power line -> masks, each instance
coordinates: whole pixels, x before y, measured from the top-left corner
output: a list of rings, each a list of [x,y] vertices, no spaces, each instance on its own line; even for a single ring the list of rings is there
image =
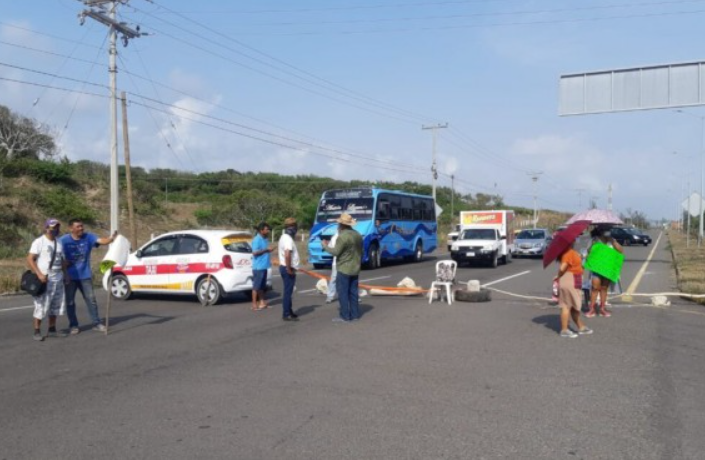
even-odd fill
[[[18,25],[0,21],[0,25],[16,29],[25,31],[57,40],[69,43],[78,44],[76,45],[86,47],[88,48],[99,49],[99,47],[94,45],[87,44],[77,40],[69,39],[51,34],[46,33],[35,30],[30,28],[19,26]]]
[[[247,49],[276,63],[272,63],[226,45],[220,41],[214,40],[192,31],[183,28],[178,25],[144,10],[133,7],[133,9],[173,27],[177,27],[198,38],[218,47],[222,48],[251,60],[259,64],[276,70],[303,81],[313,86],[376,108],[397,114],[393,116],[359,106],[333,97],[278,77],[262,70],[201,48],[198,49],[208,52],[238,65],[276,80],[322,96],[353,107],[397,119],[401,116],[410,119],[405,121],[415,120],[415,123],[429,121],[429,117],[423,116],[378,100],[349,89],[291,64],[244,43],[190,18],[179,13],[173,12],[181,18],[206,30],[222,39],[234,42],[239,46]],[[191,46],[198,46],[151,26],[150,27],[158,33]],[[151,0],[147,0],[168,11],[174,11]],[[300,74],[292,73],[291,69]]]
[[[345,30],[327,31],[316,31],[269,33],[264,32],[242,33],[237,35],[260,36],[264,35],[271,36],[302,36],[306,35],[310,36],[323,35],[353,35],[376,34],[399,33],[433,31],[456,30],[480,28],[512,27],[540,25],[549,25],[594,22],[625,19],[638,19],[684,15],[692,15],[705,13],[705,9],[690,10],[667,12],[632,14],[593,17],[527,21],[487,23],[479,23],[451,26],[447,25],[441,26],[428,26],[391,29]]]
[[[540,15],[602,10],[650,7],[695,3],[701,3],[705,0],[671,0],[669,1],[659,1],[588,6],[534,10],[504,11],[485,12],[428,16],[351,19],[346,19],[322,21],[294,21],[263,23],[255,23],[249,22],[243,25],[259,27],[264,26],[290,26],[313,25],[318,26],[352,24],[373,24],[399,22],[450,20],[486,17]]]
[[[122,72],[141,80],[149,82],[155,85],[173,92],[193,99],[228,112],[271,127],[286,132],[308,139],[318,144],[327,144],[337,150],[345,152],[352,152],[361,156],[365,155],[350,149],[346,149],[320,140],[308,135],[277,125],[267,121],[232,109],[228,107],[205,99],[183,91],[165,84],[143,76],[126,69],[122,69]],[[67,57],[67,55],[13,43],[0,41],[0,44],[16,47],[30,51],[60,57]],[[103,65],[102,63],[73,57],[74,60],[95,65]],[[416,168],[423,168],[419,165],[410,165]]]

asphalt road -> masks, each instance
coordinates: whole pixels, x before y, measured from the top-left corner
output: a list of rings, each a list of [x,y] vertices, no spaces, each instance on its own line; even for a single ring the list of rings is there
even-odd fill
[[[213,307],[202,307],[193,299],[144,297],[114,304],[110,336],[87,330],[75,337],[32,342],[30,299],[25,296],[0,298],[0,396],[0,459],[75,458],[142,459],[147,458],[198,459],[491,459],[699,459],[705,457],[705,397],[705,309],[680,301],[665,309],[632,304],[615,305],[613,318],[586,320],[596,333],[575,339],[559,339],[557,310],[544,303],[495,294],[492,303],[448,305],[419,298],[366,297],[362,321],[351,324],[332,323],[336,308],[313,291],[314,280],[301,275],[294,307],[302,317],[299,323],[281,322],[280,298],[272,299],[273,309],[252,313],[244,297]],[[548,298],[555,266],[543,271],[539,261],[522,259],[498,268],[459,268],[458,280],[476,279],[507,291]],[[671,257],[662,238],[635,291],[654,292],[674,289]],[[418,264],[400,264],[364,272],[362,278],[381,285],[395,285],[404,275],[427,287],[433,275],[434,258]],[[624,289],[631,285],[653,248],[629,247],[624,272]],[[86,311],[79,300],[79,313],[85,321]]]

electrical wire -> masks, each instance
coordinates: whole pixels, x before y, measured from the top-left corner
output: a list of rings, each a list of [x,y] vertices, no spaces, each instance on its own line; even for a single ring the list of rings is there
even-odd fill
[[[191,34],[206,40],[213,44],[223,47],[261,64],[286,72],[295,71],[305,76],[290,74],[296,77],[318,86],[322,85],[331,91],[339,93],[358,101],[367,103],[379,108],[389,110],[400,115],[410,117],[418,122],[428,122],[430,118],[395,106],[370,97],[321,77],[247,44],[202,23],[151,0],[144,0],[158,6],[162,9],[175,14],[182,19],[203,29],[215,35],[221,39],[225,39],[274,62],[279,65],[273,65],[250,55],[223,45],[221,41],[213,41],[199,34],[191,32]],[[148,12],[143,13],[176,27],[178,26]],[[279,66],[283,66],[288,70],[284,70]]]
[[[459,25],[427,26],[400,28],[357,30],[313,31],[272,33],[262,32],[238,33],[242,36],[297,36],[352,35],[381,34],[455,30],[482,28],[516,27],[542,25],[572,24],[615,20],[652,18],[687,15],[697,15],[705,13],[705,8],[696,10],[685,10],[679,11],[603,16],[579,18],[573,18],[527,21],[484,23],[478,23]]]
[[[261,23],[233,24],[237,25],[247,25],[257,27],[283,27],[309,25],[323,26],[328,25],[361,24],[373,24],[398,22],[450,20],[487,17],[515,16],[544,15],[602,10],[650,7],[697,3],[701,3],[705,0],[671,0],[669,1],[637,2],[617,4],[585,6],[536,10],[502,11],[485,12],[431,16],[401,17],[363,19],[346,19],[322,21],[296,21]]]

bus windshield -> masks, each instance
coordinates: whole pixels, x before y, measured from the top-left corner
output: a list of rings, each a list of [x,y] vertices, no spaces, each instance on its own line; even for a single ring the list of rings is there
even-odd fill
[[[344,198],[322,199],[319,205],[316,217],[316,221],[320,223],[333,222],[339,218],[342,213],[347,213],[357,220],[371,220],[373,216],[374,201],[373,198],[357,198]]]

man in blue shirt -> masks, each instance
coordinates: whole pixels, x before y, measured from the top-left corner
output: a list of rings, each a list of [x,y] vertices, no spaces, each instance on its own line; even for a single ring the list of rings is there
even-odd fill
[[[265,293],[267,281],[267,275],[268,271],[271,267],[271,258],[270,253],[274,250],[267,238],[272,228],[267,223],[262,222],[257,227],[257,233],[252,242],[252,270],[253,272],[252,311],[258,311],[269,307],[265,299]]]
[[[93,288],[92,273],[90,265],[91,251],[95,247],[112,243],[117,235],[117,231],[109,238],[99,238],[96,234],[84,232],[84,223],[79,219],[70,219],[69,224],[69,233],[61,237],[60,241],[64,248],[64,256],[68,264],[67,272],[69,279],[65,288],[67,313],[69,321],[70,334],[75,335],[80,332],[76,310],[75,298],[77,289],[81,291],[87,308],[93,324],[93,330],[104,332],[106,328],[102,323],[98,313],[98,307]]]

